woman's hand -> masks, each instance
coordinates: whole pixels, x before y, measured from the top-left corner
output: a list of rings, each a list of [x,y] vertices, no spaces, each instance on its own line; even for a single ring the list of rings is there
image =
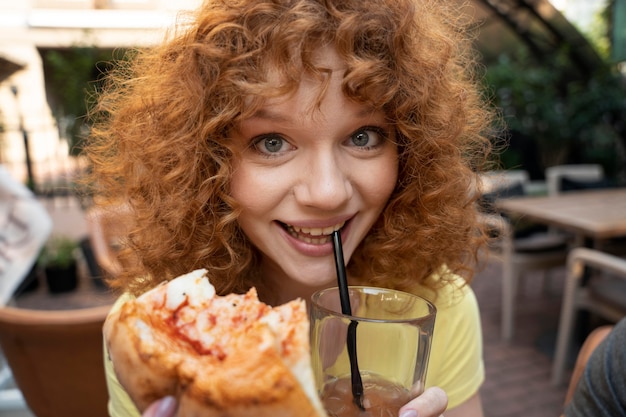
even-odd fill
[[[167,396],[151,404],[145,411],[142,415],[142,417],[174,417],[176,412],[177,404],[176,399],[171,396]]]
[[[414,399],[400,409],[400,417],[440,417],[447,408],[448,400],[446,393],[441,389],[437,387],[433,387],[425,390],[424,393]]]

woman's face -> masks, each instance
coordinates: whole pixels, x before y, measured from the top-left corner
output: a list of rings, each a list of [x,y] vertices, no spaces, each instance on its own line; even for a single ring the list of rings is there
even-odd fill
[[[394,129],[387,123],[384,113],[347,100],[341,92],[343,65],[331,49],[320,52],[318,64],[332,70],[330,84],[319,108],[315,107],[320,84],[311,77],[305,77],[294,95],[270,100],[252,117],[245,120],[231,133],[239,152],[235,159],[231,193],[243,210],[239,218],[240,227],[262,254],[262,275],[285,293],[294,288],[324,286],[336,279],[331,234],[333,230],[340,229],[346,263],[380,214],[396,184],[398,164]]]

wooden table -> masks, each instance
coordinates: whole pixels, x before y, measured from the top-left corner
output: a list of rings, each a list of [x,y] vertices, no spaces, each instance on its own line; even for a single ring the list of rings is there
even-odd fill
[[[521,217],[572,232],[576,234],[575,246],[583,246],[586,238],[593,239],[594,246],[606,239],[626,236],[626,188],[619,189],[570,192],[554,196],[542,197],[524,197],[496,200],[496,208],[514,217]],[[563,378],[567,354],[572,332],[574,311],[579,306],[589,304],[585,300],[587,296],[580,277],[568,273],[565,285],[552,372],[553,385],[560,385]],[[510,298],[502,303],[511,302]]]
[[[570,192],[554,196],[540,197],[518,197],[496,200],[496,208],[512,216],[521,217],[576,233],[581,238],[588,237],[595,240],[626,236],[626,188],[618,188],[618,189]]]

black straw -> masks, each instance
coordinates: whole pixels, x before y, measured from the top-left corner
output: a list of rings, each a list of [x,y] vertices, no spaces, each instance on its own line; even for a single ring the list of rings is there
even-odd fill
[[[341,309],[343,314],[348,315],[352,315],[350,302],[348,288],[347,277],[343,255],[341,236],[339,231],[334,231],[332,234],[336,269],[339,292],[340,292]]]
[[[362,410],[364,410],[363,403],[363,386],[357,360],[356,341],[356,329],[358,322],[352,320],[348,328],[347,339],[347,347],[350,363],[353,400],[356,405]],[[352,314],[349,296],[347,278],[341,240],[341,236],[339,231],[332,232],[332,240],[333,244],[338,285],[342,312],[342,314],[351,316]]]

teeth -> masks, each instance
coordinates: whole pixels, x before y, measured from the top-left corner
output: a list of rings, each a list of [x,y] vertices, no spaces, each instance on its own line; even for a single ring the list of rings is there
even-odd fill
[[[294,226],[289,226],[289,228],[297,233],[301,233],[309,235],[314,236],[330,235],[333,231],[338,230],[346,223],[344,222],[336,225],[323,228],[310,228]]]
[[[294,226],[288,225],[287,229],[290,234],[294,237],[300,240],[310,244],[322,244],[326,243],[330,241],[330,235],[333,231],[341,229],[345,224],[343,221],[342,223],[328,227],[322,228],[311,228]],[[320,236],[319,238],[316,236]]]

